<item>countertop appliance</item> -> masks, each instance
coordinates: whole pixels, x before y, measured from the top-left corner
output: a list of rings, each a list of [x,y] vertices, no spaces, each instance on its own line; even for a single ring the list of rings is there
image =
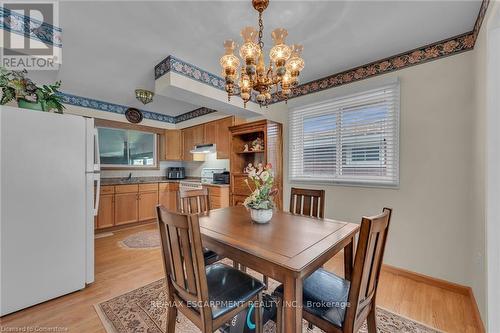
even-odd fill
[[[2,248],[0,261],[2,276],[0,291],[0,316],[85,288],[86,284],[94,281],[94,217],[97,213],[99,202],[100,174],[98,139],[93,119],[80,116],[42,112],[2,106],[0,114],[1,124],[1,240]]]
[[[210,184],[214,182],[214,179],[213,175],[217,173],[221,173],[227,170],[224,168],[203,168],[201,174],[201,182],[206,184]]]
[[[213,183],[216,184],[229,184],[230,182],[230,173],[229,171],[225,171],[221,173],[214,173],[213,176]]]
[[[183,167],[168,167],[167,170],[167,178],[170,179],[184,179],[185,177],[185,168]]]

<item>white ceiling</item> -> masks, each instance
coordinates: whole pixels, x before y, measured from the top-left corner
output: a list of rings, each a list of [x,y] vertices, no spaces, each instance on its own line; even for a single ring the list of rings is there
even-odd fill
[[[240,41],[239,32],[244,25],[256,25],[257,13],[252,9],[250,0],[234,1],[68,1],[60,3],[60,25],[63,30],[63,64],[56,77],[63,80],[63,91],[74,94],[136,107],[165,114],[176,115],[195,109],[199,106],[158,96],[153,103],[144,106],[134,98],[133,90],[140,87],[152,90],[154,86],[153,67],[169,54],[216,74],[220,73],[218,60],[223,52],[222,42],[229,38]],[[303,43],[306,65],[300,81],[306,82],[472,30],[480,7],[480,1],[287,1],[272,0],[264,15],[265,29],[264,33],[267,50],[271,43],[270,32],[277,27],[285,27],[289,30],[288,43]],[[35,79],[54,79],[55,74],[36,73]]]

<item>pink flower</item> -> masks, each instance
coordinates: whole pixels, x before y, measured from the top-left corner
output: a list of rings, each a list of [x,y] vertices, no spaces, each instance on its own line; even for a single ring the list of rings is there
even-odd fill
[[[392,61],[394,62],[393,63],[394,67],[399,68],[404,66],[405,65],[405,61],[400,57],[398,57]]]
[[[463,44],[465,48],[471,48],[473,47],[475,42],[475,38],[473,34],[468,34],[470,35],[465,36],[463,40]]]
[[[427,59],[434,58],[439,56],[439,50],[435,47],[431,47],[425,50],[425,56]]]
[[[379,64],[379,68],[381,72],[385,71],[386,69],[390,67],[390,62],[388,61],[384,61],[380,63]]]
[[[458,42],[455,41],[455,40],[451,40],[443,44],[443,50],[447,53],[453,52],[456,48],[458,46]]]
[[[376,70],[375,66],[368,66],[366,69],[366,75],[368,75],[368,76],[376,74]]]
[[[423,52],[419,50],[415,51],[410,54],[408,59],[409,63],[414,64],[419,62],[422,56]]]
[[[365,75],[365,69],[363,68],[359,68],[355,71],[354,76],[355,79],[360,79],[364,77]]]

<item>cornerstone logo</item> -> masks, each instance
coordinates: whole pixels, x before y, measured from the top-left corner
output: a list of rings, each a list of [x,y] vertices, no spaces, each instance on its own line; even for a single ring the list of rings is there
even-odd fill
[[[1,42],[2,47],[0,63],[4,68],[18,70],[57,70],[61,62],[62,49],[61,34],[61,29],[57,27],[58,6],[56,2],[21,2],[17,1],[0,3],[0,26],[3,30]]]

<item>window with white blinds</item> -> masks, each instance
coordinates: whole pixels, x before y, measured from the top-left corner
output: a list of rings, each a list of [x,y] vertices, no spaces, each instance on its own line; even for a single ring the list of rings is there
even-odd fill
[[[290,129],[289,176],[292,181],[308,181],[358,185],[387,186],[399,186],[399,83],[361,93],[301,107],[291,110],[289,123]]]

